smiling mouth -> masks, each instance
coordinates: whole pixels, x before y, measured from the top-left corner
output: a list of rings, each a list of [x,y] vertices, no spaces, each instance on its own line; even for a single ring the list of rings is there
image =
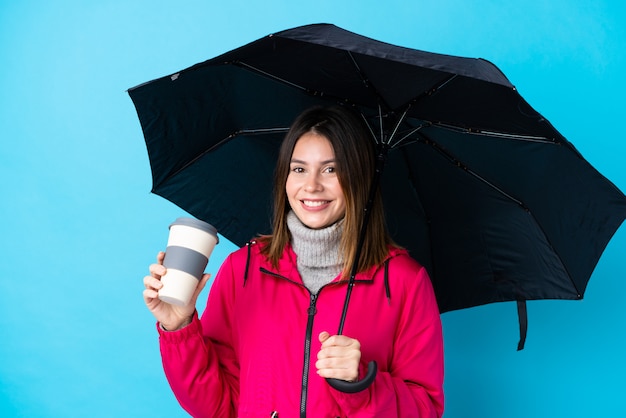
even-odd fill
[[[309,207],[320,207],[329,203],[331,202],[329,201],[318,201],[302,200],[303,205]]]

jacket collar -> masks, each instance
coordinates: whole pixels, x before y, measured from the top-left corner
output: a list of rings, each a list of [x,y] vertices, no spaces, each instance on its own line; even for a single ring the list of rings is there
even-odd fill
[[[278,263],[278,269],[273,268],[267,260],[263,259],[261,266],[269,271],[274,272],[279,275],[287,278],[295,282],[303,282],[297,270],[296,258],[297,256],[293,250],[292,246],[288,243]],[[383,269],[383,265],[377,265],[364,272],[357,273],[355,280],[357,282],[372,282],[377,272]],[[406,252],[406,250],[394,247],[390,247],[387,259],[390,259]],[[348,281],[348,279],[340,280],[337,277],[332,283],[343,283]]]

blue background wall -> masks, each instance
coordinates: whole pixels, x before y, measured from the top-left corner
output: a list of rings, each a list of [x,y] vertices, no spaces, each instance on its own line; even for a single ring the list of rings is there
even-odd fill
[[[622,190],[626,190],[625,84],[626,64],[626,7],[624,1],[482,1],[320,0],[313,2],[266,0],[199,1],[118,0],[37,2],[0,0],[0,417],[186,417],[172,395],[161,370],[154,321],[142,302],[142,280],[157,251],[165,247],[168,223],[185,213],[150,192],[151,176],[141,130],[126,88],[171,73],[268,34],[302,24],[325,22],[383,41],[428,51],[490,59],[504,71],[523,96],[573,142],[588,160]],[[611,241],[593,275],[583,301],[542,301],[529,303],[530,327],[526,350],[515,352],[518,334],[515,304],[508,303],[443,314],[446,349],[447,417],[555,417],[620,416],[626,408],[624,307],[626,300],[626,230],[624,225]],[[223,240],[207,268],[213,273],[233,246]]]

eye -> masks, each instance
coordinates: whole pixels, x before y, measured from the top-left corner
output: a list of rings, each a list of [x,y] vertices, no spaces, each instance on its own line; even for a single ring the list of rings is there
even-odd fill
[[[302,173],[304,172],[304,168],[299,166],[295,166],[291,167],[291,172],[298,173]]]
[[[334,173],[336,172],[336,168],[333,166],[327,166],[326,168],[325,166],[324,172],[329,173]]]

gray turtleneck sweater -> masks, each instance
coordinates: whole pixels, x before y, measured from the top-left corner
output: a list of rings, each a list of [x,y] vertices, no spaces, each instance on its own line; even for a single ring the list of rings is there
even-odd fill
[[[343,229],[343,219],[326,228],[318,229],[312,229],[305,226],[298,218],[292,210],[287,216],[287,225],[291,233],[291,245],[297,256],[297,268],[302,278],[304,284],[312,293],[316,294],[322,286],[332,281],[341,272],[342,262],[339,252],[340,239]]]

